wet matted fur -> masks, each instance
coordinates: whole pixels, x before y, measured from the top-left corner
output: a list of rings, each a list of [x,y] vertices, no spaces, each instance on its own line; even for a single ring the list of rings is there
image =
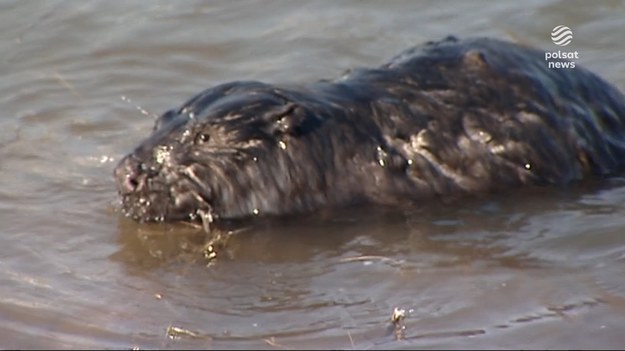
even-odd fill
[[[120,161],[114,172],[125,214],[140,221],[184,220],[201,218],[211,220],[239,218],[254,215],[285,215],[366,202],[383,204],[412,203],[524,185],[562,185],[593,175],[605,176],[622,170],[625,163],[625,98],[618,90],[594,74],[580,67],[569,69],[548,69],[542,51],[495,39],[481,38],[460,40],[451,37],[409,49],[377,68],[353,70],[333,81],[322,81],[301,85],[272,85],[259,82],[239,81],[213,87],[192,98],[178,108],[166,112],[156,122],[153,133]]]

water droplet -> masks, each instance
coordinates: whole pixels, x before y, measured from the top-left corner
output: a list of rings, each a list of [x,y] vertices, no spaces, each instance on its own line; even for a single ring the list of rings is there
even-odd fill
[[[388,155],[385,150],[383,150],[381,146],[377,146],[377,154],[378,164],[379,162],[380,166],[385,167],[385,160],[388,156]]]
[[[471,134],[472,139],[483,143],[487,143],[491,141],[493,139],[492,138],[491,134],[482,130],[480,130],[475,133]]]
[[[163,164],[169,157],[170,156],[170,152],[169,147],[162,145],[157,147],[154,151],[154,157],[155,161],[159,164]]]

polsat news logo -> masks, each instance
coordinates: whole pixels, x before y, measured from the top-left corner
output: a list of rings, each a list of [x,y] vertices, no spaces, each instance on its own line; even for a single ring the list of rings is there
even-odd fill
[[[562,25],[558,25],[552,30],[551,34],[551,38],[554,44],[561,46],[565,46],[569,44],[572,40],[573,34],[570,28],[566,26]]]
[[[572,61],[574,59],[579,59],[578,51],[563,51],[560,50],[551,52],[549,51],[545,52],[545,60],[548,64],[548,68],[557,69],[575,68],[576,62]],[[557,25],[551,32],[551,39],[555,45],[564,47],[570,44],[573,38],[573,32],[569,27],[562,25]]]

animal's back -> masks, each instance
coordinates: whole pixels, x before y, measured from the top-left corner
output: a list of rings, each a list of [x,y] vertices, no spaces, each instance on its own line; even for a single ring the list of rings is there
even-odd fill
[[[625,99],[621,92],[593,73],[579,66],[567,69],[550,69],[544,59],[544,52],[503,41],[485,38],[460,40],[449,38],[443,41],[429,43],[403,52],[376,70],[357,70],[338,81],[352,83],[363,82],[378,87],[371,102],[372,110],[371,116],[380,127],[387,149],[400,155],[397,172],[409,174],[416,186],[416,192],[430,192],[441,195],[501,188],[525,184],[564,184],[581,179],[589,174],[605,175],[621,171],[625,165]],[[362,118],[354,115],[354,122]]]

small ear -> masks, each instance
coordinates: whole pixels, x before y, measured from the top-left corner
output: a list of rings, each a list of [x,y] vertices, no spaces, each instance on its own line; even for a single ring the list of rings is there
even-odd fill
[[[290,102],[285,105],[267,111],[263,117],[269,126],[269,129],[274,135],[279,134],[299,135],[302,131],[302,126],[304,125],[306,118],[306,111],[300,105]]]

